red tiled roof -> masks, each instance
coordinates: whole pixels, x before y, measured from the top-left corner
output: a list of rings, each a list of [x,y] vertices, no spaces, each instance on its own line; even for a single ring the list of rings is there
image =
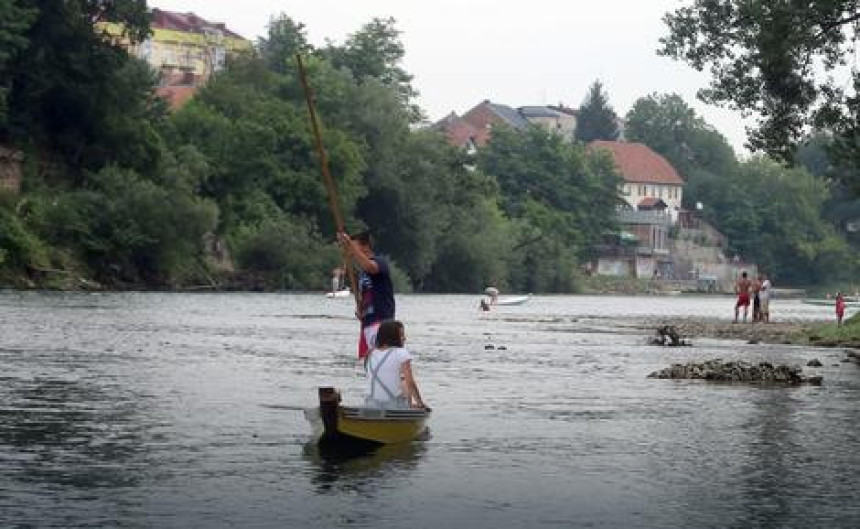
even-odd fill
[[[661,204],[664,208],[669,206],[660,198],[656,197],[645,197],[638,203],[638,207],[643,208],[652,208]]]
[[[633,183],[684,185],[684,181],[666,159],[643,144],[599,140],[588,145],[590,149],[606,149],[613,155],[618,169],[626,182]]]
[[[481,131],[452,112],[436,124],[436,127],[444,133],[451,144],[457,147],[465,147],[471,141],[477,141]]]
[[[220,31],[224,36],[236,38],[242,38],[241,36],[226,28],[225,24],[210,22],[190,12],[186,13],[173,12],[157,9],[153,9],[151,27],[154,29],[165,29],[185,32],[202,33],[207,29]]]

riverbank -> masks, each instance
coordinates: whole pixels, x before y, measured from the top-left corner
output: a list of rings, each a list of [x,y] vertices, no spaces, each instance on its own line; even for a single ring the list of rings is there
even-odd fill
[[[652,333],[661,326],[670,325],[683,337],[688,339],[707,338],[738,340],[750,343],[762,343],[860,349],[860,319],[853,318],[841,326],[826,322],[781,321],[769,323],[733,323],[729,320],[714,318],[690,317],[649,317],[635,320],[631,325],[635,328]]]

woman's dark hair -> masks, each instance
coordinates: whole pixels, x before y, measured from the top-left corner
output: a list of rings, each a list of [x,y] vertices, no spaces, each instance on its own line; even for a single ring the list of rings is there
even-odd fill
[[[377,347],[403,347],[402,332],[404,328],[403,324],[399,321],[393,320],[389,320],[381,323],[377,332],[376,342]]]

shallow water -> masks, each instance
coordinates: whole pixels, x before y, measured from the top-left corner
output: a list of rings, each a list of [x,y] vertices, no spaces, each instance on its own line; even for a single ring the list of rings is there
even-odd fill
[[[613,324],[633,316],[710,316],[731,314],[732,300],[724,297],[534,297],[528,304],[479,314],[476,296],[398,296],[398,316],[407,323],[408,346],[417,353],[416,373],[427,401],[434,407],[429,440],[349,460],[327,460],[307,445],[310,431],[299,410],[314,405],[317,385],[338,385],[349,402],[361,399],[364,383],[353,356],[357,330],[349,300],[329,300],[320,295],[188,294],[49,294],[5,292],[0,301],[0,527],[552,527],[860,527],[860,366],[840,362],[842,351],[698,340],[692,349],[645,347],[645,337],[628,329],[613,330]],[[673,362],[716,357],[803,363],[816,356],[823,362],[823,387],[771,388],[646,379],[646,375]],[[810,319],[830,317],[830,309],[780,299],[772,305],[773,318]]]

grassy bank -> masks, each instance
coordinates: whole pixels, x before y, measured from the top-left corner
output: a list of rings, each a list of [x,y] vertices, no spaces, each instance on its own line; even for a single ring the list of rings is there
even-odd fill
[[[804,343],[817,346],[847,347],[854,348],[860,348],[860,313],[845,321],[843,325],[839,327],[836,323],[820,324],[808,329],[797,337]]]

